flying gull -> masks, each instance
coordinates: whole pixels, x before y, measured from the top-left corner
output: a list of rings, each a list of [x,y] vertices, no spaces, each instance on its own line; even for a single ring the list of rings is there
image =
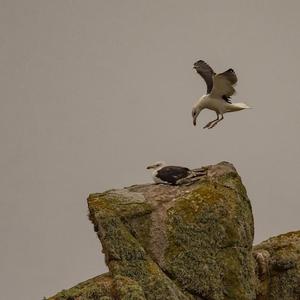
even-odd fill
[[[158,183],[174,185],[178,185],[182,183],[186,183],[185,179],[191,179],[191,178],[204,175],[204,169],[200,169],[190,170],[189,168],[177,166],[167,166],[165,162],[156,162],[156,163],[147,167],[147,169],[152,170],[152,176],[155,183]]]
[[[202,110],[206,108],[215,111],[217,115],[217,119],[213,120],[203,127],[210,129],[217,125],[220,121],[224,119],[223,114],[250,108],[249,106],[244,103],[232,103],[230,98],[235,92],[234,86],[238,80],[236,75],[233,69],[229,69],[222,73],[216,74],[213,70],[207,63],[202,60],[200,60],[194,63],[194,68],[197,72],[203,78],[206,83],[207,87],[207,93],[204,95],[197,101],[192,110],[193,123],[196,127],[196,120],[199,114]]]

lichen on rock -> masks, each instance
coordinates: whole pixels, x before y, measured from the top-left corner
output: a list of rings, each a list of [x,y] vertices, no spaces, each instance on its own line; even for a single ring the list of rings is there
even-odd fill
[[[63,290],[54,296],[49,298],[48,300],[96,300],[100,299],[103,300],[114,299],[113,292],[113,282],[112,278],[109,273],[107,273],[90,279],[77,285],[72,288],[67,290]]]
[[[230,172],[220,173],[200,183],[188,194],[177,199],[175,204],[168,212],[167,224],[168,246],[165,252],[165,263],[163,267],[181,287],[194,294],[201,295],[209,299],[254,299],[254,293],[253,262],[251,256],[251,251],[253,236],[253,227],[251,209],[249,201],[236,172],[230,168]],[[217,168],[222,170],[218,164]]]
[[[287,300],[300,300],[300,231],[296,231],[280,235],[269,239],[254,247],[253,252],[257,265],[256,270],[258,278],[258,300],[278,300],[282,299]]]
[[[255,285],[254,266],[251,251],[253,236],[253,222],[250,202],[236,170],[231,164],[224,162],[217,165],[206,167],[207,175],[189,185],[172,186],[164,185],[138,185],[119,190],[112,190],[105,193],[91,195],[88,200],[91,219],[103,246],[107,264],[113,276],[124,276],[136,281],[142,288],[147,299],[185,299],[199,297],[207,299],[255,299]]]
[[[106,263],[110,273],[92,279],[54,296],[50,300],[106,300],[110,299],[139,300],[193,300],[236,300],[269,299],[296,300],[299,293],[299,232],[274,238],[255,247],[252,253],[254,229],[251,205],[239,175],[230,163],[224,162],[212,165],[201,168],[201,176],[191,181],[175,186],[159,184],[136,185],[125,188],[90,195],[88,199],[89,217],[101,242]]]

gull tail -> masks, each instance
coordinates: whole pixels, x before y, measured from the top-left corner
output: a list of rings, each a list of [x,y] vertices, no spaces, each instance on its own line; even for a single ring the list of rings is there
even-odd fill
[[[247,105],[248,104],[242,103],[233,103],[228,106],[227,107],[228,110],[226,111],[231,112],[242,110],[244,109],[248,109],[252,108]]]

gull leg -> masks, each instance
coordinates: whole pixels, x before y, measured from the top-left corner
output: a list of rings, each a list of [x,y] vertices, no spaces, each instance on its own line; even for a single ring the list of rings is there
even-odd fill
[[[221,121],[225,118],[223,117],[225,116],[221,115],[221,118],[217,120],[212,124],[208,127],[208,129],[212,129],[214,127]]]
[[[217,119],[211,121],[206,125],[202,128],[204,129],[207,128],[211,128],[209,127],[215,122],[219,120],[219,115],[217,112]]]

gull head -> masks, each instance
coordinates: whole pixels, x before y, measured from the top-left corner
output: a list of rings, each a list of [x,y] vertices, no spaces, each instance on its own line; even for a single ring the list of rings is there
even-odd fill
[[[194,107],[193,107],[192,111],[193,125],[196,126],[196,121],[198,116],[202,109],[199,105]]]
[[[155,163],[146,167],[148,168],[146,169],[151,170],[155,170],[153,171],[161,169],[162,167],[166,165],[166,163],[162,161],[159,161]]]
[[[207,95],[203,95],[196,103],[193,107],[192,111],[193,125],[196,126],[196,122],[197,118],[200,113],[206,106],[205,107],[205,102],[207,98]]]

